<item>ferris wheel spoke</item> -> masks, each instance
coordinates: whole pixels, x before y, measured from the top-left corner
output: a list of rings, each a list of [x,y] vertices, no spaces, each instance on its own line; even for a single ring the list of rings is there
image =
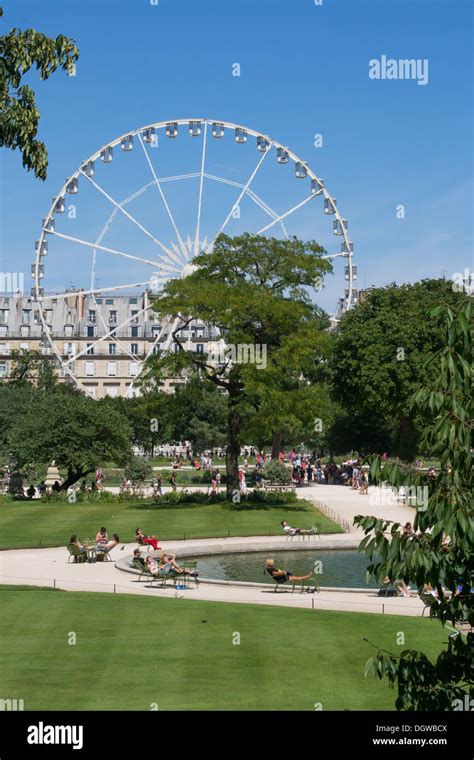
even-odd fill
[[[85,172],[81,170],[80,174],[84,177],[126,217],[146,235],[150,239],[167,254],[168,252],[164,244],[159,240],[119,203],[96,182],[89,176]]]
[[[201,217],[204,173],[205,159],[206,155],[207,133],[208,124],[206,120],[204,127],[203,146],[201,160],[200,182],[199,189],[197,216],[194,246],[194,255],[197,255],[198,251],[200,232]]]
[[[263,154],[255,167],[246,183],[243,187],[236,201],[232,206],[226,218],[215,237],[222,233],[229,221],[235,208],[238,207],[242,199],[247,192],[266,158],[270,152],[274,142],[271,142]]]
[[[285,212],[277,217],[274,221],[262,228],[253,234],[259,235],[266,231],[278,222],[282,222],[286,218],[297,211],[299,209],[314,198],[318,196],[314,194],[312,194],[303,200],[303,201],[289,209]]]
[[[115,325],[103,335],[85,349],[76,354],[66,361],[62,362],[63,366],[67,367],[82,356],[87,354],[98,344],[105,341],[115,333],[137,318],[146,311],[150,310],[151,306],[150,305],[138,311],[136,315],[131,316],[118,325]]]
[[[164,332],[168,324],[166,321],[165,323],[159,332],[153,343],[146,354],[143,360],[139,362],[139,366],[137,374],[134,377],[128,388],[126,393],[126,397],[130,397],[131,393],[136,381],[140,375],[144,367],[146,362],[149,358],[154,352],[156,347],[161,340]]]
[[[80,244],[86,247],[98,250],[141,262],[148,265],[155,267],[160,263],[160,259],[152,260],[137,256],[115,249],[103,246],[99,244],[95,243],[54,231],[54,232],[49,233],[63,239]]]
[[[146,149],[141,136],[139,132],[138,134],[139,140],[156,185],[159,192],[175,232],[182,253],[185,249],[182,237],[175,222],[174,218],[162,189],[149,155]],[[187,259],[183,254],[183,263],[186,263]]]
[[[119,352],[131,358],[135,361],[136,360],[136,356],[123,347],[123,343],[113,334],[107,339],[112,343],[118,346]],[[108,331],[107,330],[107,325],[98,304],[94,293],[93,296],[93,300],[98,312],[100,321],[102,323],[104,330]],[[111,356],[115,356],[112,353]]]

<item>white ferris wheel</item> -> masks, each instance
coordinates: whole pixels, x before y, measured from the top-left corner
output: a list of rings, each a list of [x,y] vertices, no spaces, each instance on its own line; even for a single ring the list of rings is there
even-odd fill
[[[322,257],[333,261],[334,280],[331,291],[333,323],[358,300],[354,284],[358,272],[353,263],[353,245],[348,236],[348,224],[322,180],[294,151],[263,133],[241,125],[212,119],[194,118],[152,123],[120,136],[106,144],[80,163],[80,167],[65,180],[43,221],[32,268],[33,287],[31,292],[38,304],[44,343],[54,354],[63,374],[87,393],[76,372],[77,361],[91,350],[85,347],[66,357],[57,344],[57,330],[47,318],[48,306],[76,292],[96,302],[110,296],[148,291],[159,297],[159,291],[170,278],[184,277],[193,270],[192,260],[202,250],[211,250],[218,233],[233,235],[247,233],[285,238],[315,239],[328,253]],[[125,344],[118,339],[121,331],[148,311],[152,319],[152,299],[146,298],[142,308],[117,324],[105,325],[96,343],[116,342],[119,351],[128,352]],[[139,369],[126,394],[130,396],[143,363],[158,345],[167,350],[172,331],[165,323],[139,362]],[[334,236],[340,240],[340,250],[334,251]]]

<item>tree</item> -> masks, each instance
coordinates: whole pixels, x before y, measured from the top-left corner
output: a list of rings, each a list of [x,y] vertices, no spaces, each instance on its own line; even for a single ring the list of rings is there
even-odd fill
[[[8,445],[20,468],[29,463],[48,464],[54,460],[57,466],[67,470],[67,476],[61,487],[64,491],[77,481],[95,470],[99,464],[109,461],[125,464],[131,456],[131,429],[126,417],[112,408],[108,408],[105,415],[102,407],[93,400],[85,396],[73,394],[67,396],[67,404],[63,393],[46,393],[36,392],[28,406],[11,426],[8,435]]]
[[[189,375],[193,369],[224,392],[227,406],[226,459],[228,499],[239,488],[238,465],[243,433],[243,413],[258,409],[273,390],[284,390],[287,384],[302,387],[306,384],[304,372],[324,350],[327,338],[322,329],[323,320],[320,312],[311,301],[307,289],[320,281],[323,274],[331,270],[331,265],[320,256],[325,251],[314,241],[305,243],[294,238],[285,241],[245,234],[234,239],[222,234],[215,241],[212,252],[199,254],[194,261],[196,270],[185,279],[169,281],[154,308],[162,314],[176,316],[180,320],[172,335],[175,351],[156,358],[150,363],[148,377],[162,377],[164,373]],[[196,318],[214,326],[225,341],[225,352],[218,356],[206,356],[183,350],[181,332]],[[285,418],[283,409],[279,423]]]
[[[33,29],[22,30],[14,28],[8,34],[0,36],[0,77],[1,99],[0,122],[0,146],[14,150],[19,149],[22,155],[23,166],[28,170],[33,170],[36,176],[45,181],[47,174],[47,150],[44,143],[36,139],[40,115],[36,103],[35,94],[29,85],[21,84],[24,77],[34,66],[39,71],[41,80],[47,80],[58,67],[70,74],[75,73],[75,64],[79,57],[79,52],[72,39],[59,34],[54,40]],[[0,8],[0,18],[4,10]]]
[[[330,436],[332,448],[342,453],[354,448],[365,453],[386,451],[411,461],[420,451],[420,437],[428,416],[419,409],[414,413],[410,406],[410,398],[415,391],[430,379],[433,365],[426,365],[427,358],[443,346],[444,330],[440,321],[429,317],[430,310],[442,299],[453,306],[459,299],[466,301],[468,296],[453,292],[451,282],[440,279],[399,286],[394,285],[369,291],[365,300],[342,317],[331,352],[330,367],[333,397],[344,412],[336,417]]]
[[[30,350],[24,351],[12,350],[12,366],[9,381],[10,386],[19,386],[27,384],[33,384],[40,390],[49,390],[58,389],[59,385],[55,369],[50,357],[42,354],[36,350]],[[69,390],[69,386],[64,384],[64,388]]]
[[[472,453],[473,410],[472,405],[472,355],[471,302],[460,297],[455,307],[440,306],[431,314],[435,319],[441,312],[446,314],[447,345],[428,359],[427,376],[431,380],[415,394],[411,402],[414,409],[428,410],[432,417],[421,441],[440,459],[441,469],[435,481],[427,484],[423,475],[407,470],[403,472],[398,465],[385,465],[378,456],[371,461],[371,475],[375,482],[389,481],[394,487],[427,487],[429,499],[419,498],[414,525],[416,533],[412,538],[400,533],[400,524],[373,517],[361,516],[355,517],[355,524],[363,528],[366,536],[359,547],[365,550],[369,562],[368,573],[378,580],[388,577],[392,582],[400,578],[406,583],[414,582],[421,590],[427,583],[437,591],[437,600],[431,609],[444,626],[447,622],[466,625],[470,631],[449,636],[447,649],[442,652],[434,663],[422,652],[406,650],[398,656],[381,651],[369,661],[368,669],[381,678],[387,677],[391,686],[398,684],[397,710],[452,710],[467,695],[473,696],[474,672],[474,598],[472,592],[474,584],[474,527]]]

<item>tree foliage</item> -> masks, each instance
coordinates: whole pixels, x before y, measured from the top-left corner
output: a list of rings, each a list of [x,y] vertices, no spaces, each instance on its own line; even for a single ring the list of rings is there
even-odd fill
[[[175,351],[154,358],[150,363],[146,379],[159,378],[166,374],[188,376],[195,371],[224,392],[227,406],[227,494],[239,488],[238,464],[244,424],[243,415],[259,409],[276,394],[307,385],[317,358],[326,351],[328,336],[323,330],[326,323],[322,314],[311,301],[308,291],[332,266],[320,256],[324,250],[314,242],[305,243],[294,238],[286,241],[245,234],[234,239],[222,234],[216,239],[212,253],[201,253],[194,261],[196,269],[188,278],[169,281],[154,309],[163,314],[178,317],[179,323],[172,336]],[[210,357],[183,350],[183,330],[196,318],[217,328],[228,350],[248,347],[248,356],[260,354],[260,360],[240,360],[227,354],[214,360]],[[276,420],[278,407],[274,396],[273,405],[276,425],[283,421],[287,407],[281,408],[280,419]]]
[[[461,300],[465,302],[469,297],[453,292],[452,283],[442,279],[422,281],[414,284],[373,289],[358,306],[344,315],[337,330],[331,354],[330,365],[333,398],[340,404],[342,413],[336,417],[331,432],[331,447],[340,452],[356,449],[367,453],[387,451],[404,459],[411,460],[420,452],[420,438],[430,411],[411,407],[410,400],[414,392],[433,377],[434,365],[427,363],[427,359],[442,348],[444,341],[444,328],[440,318],[430,316],[431,309],[442,300],[452,305]]]
[[[75,63],[79,57],[79,52],[73,40],[61,35],[53,39],[33,29],[22,30],[15,28],[0,37],[0,78],[1,98],[0,121],[0,146],[20,150],[24,167],[28,170],[33,170],[36,176],[42,180],[46,179],[48,162],[46,145],[41,141],[36,139],[40,116],[34,92],[30,86],[22,82],[25,76],[34,66],[39,73],[41,80],[46,80],[59,68],[71,74],[75,71]],[[0,18],[4,12],[0,7]]]
[[[448,639],[448,647],[433,664],[422,652],[407,651],[398,656],[380,652],[370,661],[369,668],[380,678],[387,676],[391,685],[398,684],[397,709],[427,710],[432,709],[453,709],[453,701],[474,692],[474,595],[474,527],[472,455],[473,412],[472,407],[472,347],[471,302],[460,298],[456,306],[438,306],[432,313],[433,318],[446,314],[446,345],[430,357],[424,370],[430,381],[412,397],[411,406],[431,416],[421,442],[440,459],[441,469],[435,480],[427,483],[422,474],[402,470],[397,464],[385,464],[378,456],[371,460],[371,477],[377,483],[387,481],[394,487],[428,487],[428,500],[420,500],[414,522],[415,536],[409,537],[402,535],[400,524],[374,517],[355,517],[355,524],[363,528],[366,535],[360,546],[369,560],[368,573],[380,581],[387,576],[393,583],[398,578],[421,589],[428,583],[438,594],[431,611],[444,624],[467,626],[470,632],[456,634]]]
[[[54,460],[57,466],[67,470],[67,477],[61,488],[65,489],[94,470],[100,464],[110,460],[124,465],[131,457],[131,430],[126,417],[116,409],[108,408],[106,414],[98,403],[84,395],[30,391],[30,404],[24,405],[24,398],[20,398],[21,410],[17,418],[11,423],[7,437],[7,445],[10,453],[18,463],[19,467],[32,463],[45,465]],[[7,393],[13,392],[7,388]]]

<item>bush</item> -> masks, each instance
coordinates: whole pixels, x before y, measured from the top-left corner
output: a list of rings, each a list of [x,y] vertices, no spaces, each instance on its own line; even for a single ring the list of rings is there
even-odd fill
[[[153,472],[152,467],[148,459],[139,456],[135,456],[130,459],[130,461],[124,469],[125,478],[129,479],[133,483],[144,483],[146,479],[150,478]]]
[[[266,463],[263,469],[263,476],[270,484],[281,485],[286,485],[291,483],[291,473],[289,468],[283,463],[279,461],[272,461]]]

